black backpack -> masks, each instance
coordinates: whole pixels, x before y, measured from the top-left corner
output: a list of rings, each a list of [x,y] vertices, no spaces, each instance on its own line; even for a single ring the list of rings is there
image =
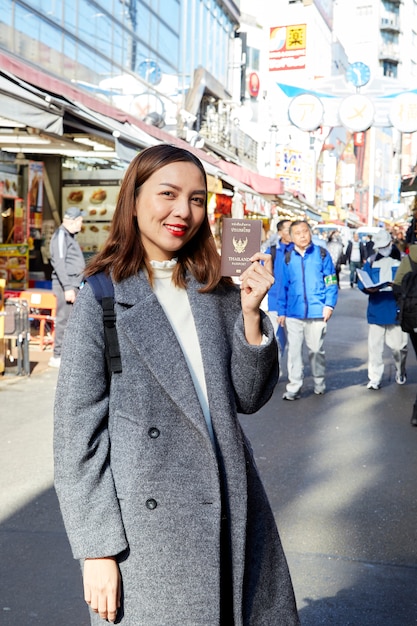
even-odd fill
[[[399,306],[398,319],[402,329],[404,332],[411,333],[417,328],[417,263],[413,262],[408,256],[411,267],[411,271],[404,275],[400,287],[394,285],[394,296],[395,294]]]
[[[103,272],[100,272],[84,279],[92,289],[96,299],[103,309],[103,319],[105,339],[105,352],[108,371],[110,375],[114,373],[122,373],[122,368],[116,324],[116,314],[114,308],[114,288],[113,283],[109,275]]]

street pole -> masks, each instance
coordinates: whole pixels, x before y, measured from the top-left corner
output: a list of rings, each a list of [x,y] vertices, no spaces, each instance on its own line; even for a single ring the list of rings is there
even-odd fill
[[[374,225],[373,221],[374,213],[374,195],[375,173],[375,162],[376,144],[375,129],[372,125],[369,130],[370,147],[369,152],[369,170],[368,193],[368,226],[372,227]]]

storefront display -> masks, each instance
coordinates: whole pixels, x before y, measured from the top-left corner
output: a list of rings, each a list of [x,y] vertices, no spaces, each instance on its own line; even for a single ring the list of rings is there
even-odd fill
[[[0,279],[6,280],[6,289],[17,289],[21,290],[28,288],[29,270],[29,246],[26,244],[0,244]]]
[[[62,206],[63,214],[69,206],[78,206],[83,212],[83,224],[82,229],[77,238],[81,248],[86,255],[99,251],[107,238],[114,212],[120,187],[120,180],[69,180],[64,182],[62,198]]]

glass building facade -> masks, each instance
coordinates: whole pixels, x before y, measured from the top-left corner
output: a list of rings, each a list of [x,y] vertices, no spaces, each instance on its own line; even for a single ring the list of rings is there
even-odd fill
[[[58,77],[81,84],[99,85],[102,80],[128,73],[138,74],[147,81],[146,64],[150,59],[158,65],[158,72],[180,76],[189,84],[195,68],[201,65],[226,87],[229,80],[229,56],[232,40],[237,24],[238,11],[234,3],[215,0],[69,0],[33,0],[26,2],[19,0],[0,0],[0,48]]]

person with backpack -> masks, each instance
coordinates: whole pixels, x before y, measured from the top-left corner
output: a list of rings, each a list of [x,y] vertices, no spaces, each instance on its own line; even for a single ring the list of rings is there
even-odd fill
[[[123,178],[108,239],[86,269],[86,281],[76,301],[68,323],[56,391],[54,443],[55,485],[74,557],[82,561],[85,600],[89,606],[91,624],[97,626],[105,620],[125,626],[266,625],[299,626],[292,583],[272,511],[258,473],[251,448],[238,420],[238,412],[255,413],[270,399],[278,379],[278,352],[272,324],[260,305],[273,281],[271,256],[257,252],[235,286],[231,278],[221,276],[221,264],[208,219],[206,175],[201,161],[191,152],[165,143],[145,149],[133,159]],[[100,306],[89,277],[110,276],[114,289],[114,310],[120,363],[108,370],[105,332],[109,308]]]
[[[409,254],[402,257],[401,262],[396,273],[393,285],[393,292],[397,303],[398,319],[403,331],[409,335],[416,356],[417,358],[417,244],[412,244],[409,248]],[[417,426],[417,397],[413,407],[411,422],[411,426]]]
[[[307,345],[314,384],[314,394],[319,395],[325,394],[325,354],[323,346],[328,322],[336,305],[338,297],[338,288],[335,270],[331,257],[326,249],[313,243],[311,229],[308,223],[302,219],[291,223],[290,234],[295,247],[285,252],[281,280],[278,289],[278,323],[287,329],[288,355],[287,366],[289,379],[283,399],[292,401],[300,398],[303,381],[303,342]]]
[[[282,266],[284,259],[285,252],[293,247],[290,235],[291,220],[285,219],[279,221],[277,224],[277,233],[278,237],[276,242],[272,244],[267,248],[266,253],[270,254],[273,262],[273,272],[275,281],[274,283],[268,292],[267,301],[268,299],[268,312],[276,332],[278,326],[277,315],[277,306],[278,286],[281,279],[282,270]]]
[[[406,366],[408,335],[403,331],[397,318],[397,305],[392,286],[397,271],[400,265],[400,251],[393,245],[390,233],[384,229],[380,229],[374,236],[374,245],[375,253],[368,258],[362,269],[368,274],[374,284],[381,284],[383,286],[365,287],[362,281],[358,279],[358,286],[360,290],[369,296],[367,311],[368,331],[368,375],[369,381],[366,387],[371,390],[380,390],[384,369],[383,353],[385,344],[391,349],[394,360],[396,372],[395,379],[397,384],[402,385],[406,383]]]

